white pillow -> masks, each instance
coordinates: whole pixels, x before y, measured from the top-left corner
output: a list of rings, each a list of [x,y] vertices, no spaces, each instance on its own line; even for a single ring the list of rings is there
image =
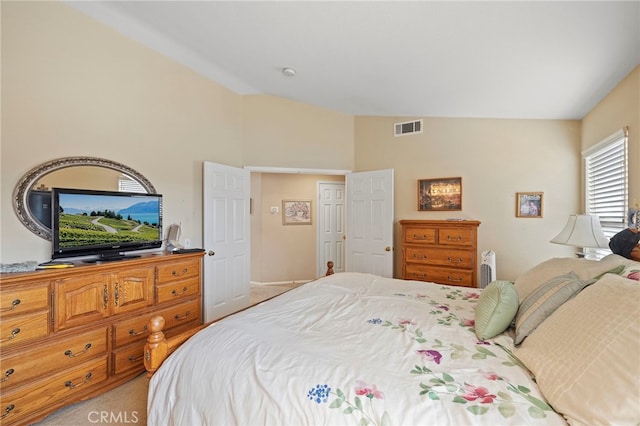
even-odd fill
[[[565,416],[570,424],[599,424],[636,425],[640,423],[640,286],[634,281],[612,274],[606,274],[598,281],[588,287],[561,306],[530,335],[514,353],[534,374],[540,390],[553,408]]]
[[[520,302],[521,302],[534,291],[539,287],[543,285],[553,278],[574,271],[580,280],[588,280],[608,271],[622,264],[625,259],[621,256],[608,256],[599,261],[580,258],[551,258],[531,268],[516,279],[514,283]]]

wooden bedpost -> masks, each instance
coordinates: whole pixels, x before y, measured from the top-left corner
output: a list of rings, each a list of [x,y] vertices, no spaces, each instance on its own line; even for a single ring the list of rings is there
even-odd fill
[[[327,271],[325,275],[326,276],[333,275],[334,273],[333,269],[334,263],[333,261],[328,261],[327,264]]]
[[[165,325],[165,319],[161,316],[154,316],[149,322],[149,327],[150,333],[147,339],[144,350],[144,364],[147,371],[147,377],[150,378],[159,367],[167,356],[168,350],[168,345],[162,330]]]

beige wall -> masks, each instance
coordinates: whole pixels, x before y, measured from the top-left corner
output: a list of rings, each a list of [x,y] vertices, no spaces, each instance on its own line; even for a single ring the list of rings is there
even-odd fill
[[[317,259],[318,211],[317,207],[318,187],[319,182],[344,182],[344,176],[265,173],[252,173],[252,196],[259,195],[253,199],[252,223],[252,280],[264,283],[273,283],[311,280],[317,278]],[[282,225],[282,200],[312,200],[312,225]],[[278,207],[278,213],[271,213],[271,207]],[[253,238],[258,233],[257,229],[261,230],[261,238]]]
[[[587,149],[625,126],[629,127],[628,145],[629,165],[629,201],[632,206],[636,203],[640,204],[640,66],[638,66],[603,99],[582,121],[582,150]],[[581,205],[583,212],[585,205]]]
[[[242,97],[59,2],[4,2],[0,3],[2,14],[2,96],[0,230],[0,262],[43,261],[50,259],[50,243],[34,235],[20,224],[12,209],[11,193],[22,175],[32,168],[51,159],[69,156],[96,156],[126,164],[147,177],[164,197],[165,224],[181,223],[183,238],[190,238],[193,246],[202,246],[202,162],[209,161],[240,167],[244,165],[344,169],[353,167],[353,117],[281,99],[266,96]]]
[[[353,138],[354,132],[354,116],[267,95],[256,95],[243,97],[243,120],[244,164],[251,166],[267,166],[271,167],[352,170],[354,162]]]
[[[49,259],[50,243],[30,233],[20,224],[12,210],[11,194],[17,181],[29,169],[57,157],[84,155],[102,157],[129,165],[147,177],[165,197],[165,222],[183,224],[182,236],[191,238],[193,246],[202,245],[202,161],[211,161],[236,166],[257,166],[357,170],[395,168],[396,221],[405,218],[422,219],[458,216],[480,220],[479,251],[491,248],[497,252],[499,278],[511,279],[530,266],[549,257],[571,255],[572,249],[547,243],[562,228],[568,214],[581,210],[579,150],[625,124],[630,125],[632,198],[640,195],[638,177],[639,78],[637,69],[581,123],[576,121],[510,120],[425,118],[424,134],[397,138],[392,137],[392,124],[407,118],[355,117],[271,96],[240,96],[104,26],[59,2],[2,2],[2,96],[0,230],[0,262]],[[444,213],[417,212],[416,198],[418,178],[461,176],[463,180],[463,211]],[[252,235],[252,256],[259,256],[251,277],[264,282],[282,280],[270,267],[291,258],[290,248],[272,249],[269,237],[282,238],[281,225],[269,229],[268,216],[255,227],[257,218],[251,217],[257,235]],[[545,192],[544,219],[515,219],[515,192],[538,191]],[[256,188],[271,188],[264,176],[252,185],[253,200],[263,206],[272,204]],[[308,279],[310,275],[291,269],[283,280]],[[278,259],[263,259],[266,252],[278,254]],[[396,249],[396,264],[401,253]]]
[[[63,4],[51,2],[2,2],[2,133],[1,262],[32,260],[43,261],[50,258],[50,243],[32,234],[20,224],[12,210],[11,193],[20,177],[31,168],[54,158],[83,155],[101,157],[126,164],[146,176],[165,197],[164,212],[166,223],[182,223],[184,236],[190,237],[195,245],[201,245],[201,197],[202,161],[206,160],[242,166],[241,129],[241,97],[229,91],[165,57],[156,53],[101,25]]]
[[[393,123],[414,119],[405,117],[357,117],[356,122],[355,154],[357,171],[391,168],[395,169],[395,219],[441,219],[451,217],[458,217],[482,221],[478,233],[478,253],[491,248],[496,252],[496,268],[499,279],[513,279],[529,267],[550,257],[571,255],[571,249],[548,243],[564,226],[569,214],[577,210],[579,203],[579,164],[580,124],[576,121],[424,118],[424,133],[399,137],[393,137]],[[417,180],[426,178],[455,177],[462,177],[463,192],[462,211],[444,212],[421,212],[417,210]],[[543,219],[515,218],[515,192],[544,192]],[[400,226],[395,226],[395,276],[400,276]]]

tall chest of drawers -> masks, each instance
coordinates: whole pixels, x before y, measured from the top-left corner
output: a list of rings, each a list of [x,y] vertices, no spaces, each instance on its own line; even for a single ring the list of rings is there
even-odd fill
[[[137,259],[91,265],[78,264],[72,268],[0,275],[0,425],[29,424],[68,404],[93,397],[122,384],[144,371],[143,358],[148,321],[154,316],[161,315],[166,319],[168,337],[201,325],[202,253],[175,255],[145,255]]]
[[[477,229],[481,222],[468,220],[460,221],[436,220],[401,220],[402,232],[402,278],[406,279],[469,287],[477,287]]]

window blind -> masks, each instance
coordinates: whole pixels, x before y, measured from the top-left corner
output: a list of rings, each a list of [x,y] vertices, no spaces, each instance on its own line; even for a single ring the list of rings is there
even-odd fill
[[[126,192],[145,193],[147,192],[145,188],[137,181],[125,175],[121,175],[118,180],[118,187],[119,192]]]
[[[604,233],[609,238],[625,227],[626,214],[628,206],[628,166],[627,143],[627,130],[625,127],[583,153],[585,169],[585,178],[586,214],[599,216]]]

